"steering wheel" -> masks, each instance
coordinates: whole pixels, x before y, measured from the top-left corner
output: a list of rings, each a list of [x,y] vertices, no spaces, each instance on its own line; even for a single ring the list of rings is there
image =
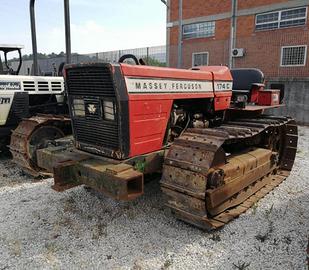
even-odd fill
[[[145,63],[143,59],[139,59],[139,61],[136,56],[132,54],[126,54],[122,56],[121,56],[118,61],[119,63],[123,63],[126,59],[132,59],[135,63],[137,65],[145,65]]]

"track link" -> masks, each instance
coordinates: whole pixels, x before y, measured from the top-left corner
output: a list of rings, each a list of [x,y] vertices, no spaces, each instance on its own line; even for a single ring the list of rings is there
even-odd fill
[[[36,150],[46,146],[49,140],[53,139],[57,139],[71,133],[71,123],[69,118],[63,116],[51,115],[46,115],[42,114],[40,115],[34,116],[28,119],[24,119],[12,133],[11,138],[9,149],[12,154],[13,158],[13,162],[19,166],[27,173],[36,177],[41,175],[41,169],[37,166],[36,157]]]
[[[205,129],[189,129],[176,139],[168,152],[164,163],[161,184],[161,189],[167,196],[167,205],[175,216],[179,219],[203,229],[210,230],[219,228],[243,213],[287,178],[293,165],[297,147],[297,127],[294,120],[290,118],[264,115],[254,119],[242,119],[227,122],[217,128]],[[247,175],[239,175],[239,180],[230,182],[220,174],[224,165],[229,164],[229,160],[224,149],[238,145],[245,145],[249,148],[258,147],[256,151],[246,153],[242,156],[234,155],[236,164],[241,157],[246,168],[251,164],[249,159],[266,160],[264,156],[270,157],[267,163],[261,164],[254,169],[243,168]],[[252,157],[253,152],[257,157]],[[238,173],[235,171],[230,174]]]

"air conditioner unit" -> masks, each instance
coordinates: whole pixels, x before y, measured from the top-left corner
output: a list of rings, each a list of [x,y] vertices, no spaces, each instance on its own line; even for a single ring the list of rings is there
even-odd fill
[[[245,54],[245,49],[241,48],[234,48],[232,51],[232,56],[235,57],[243,57]]]

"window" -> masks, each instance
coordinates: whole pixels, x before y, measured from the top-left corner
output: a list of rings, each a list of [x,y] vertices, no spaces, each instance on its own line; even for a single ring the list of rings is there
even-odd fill
[[[207,52],[200,52],[198,53],[193,53],[192,56],[192,66],[207,66],[208,64],[209,57],[209,53]]]
[[[211,21],[213,22],[204,22],[200,23],[188,24],[183,26],[183,37],[184,39],[195,38],[207,37],[214,36],[215,32],[215,22]]]
[[[307,45],[301,45],[299,46],[290,46],[282,47],[281,52],[281,66],[304,66],[306,62],[307,50]]]
[[[307,7],[302,7],[300,8],[299,8],[284,10],[268,13],[260,14],[256,15],[256,30],[267,30],[297,26],[305,25],[306,24],[307,12]]]

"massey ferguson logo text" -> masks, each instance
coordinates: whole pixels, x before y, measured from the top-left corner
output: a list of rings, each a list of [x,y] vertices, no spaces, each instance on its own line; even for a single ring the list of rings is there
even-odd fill
[[[9,98],[1,98],[0,96],[0,104],[10,104],[11,99]]]
[[[125,78],[128,92],[131,93],[157,93],[186,92],[208,92],[213,91],[212,85],[211,81],[184,80],[152,79],[145,79],[129,78]]]
[[[0,90],[21,90],[21,86],[20,82],[0,82]]]
[[[202,90],[202,84],[200,83],[169,83],[171,84],[164,82],[165,83],[157,82],[135,82],[135,88],[138,90]]]

